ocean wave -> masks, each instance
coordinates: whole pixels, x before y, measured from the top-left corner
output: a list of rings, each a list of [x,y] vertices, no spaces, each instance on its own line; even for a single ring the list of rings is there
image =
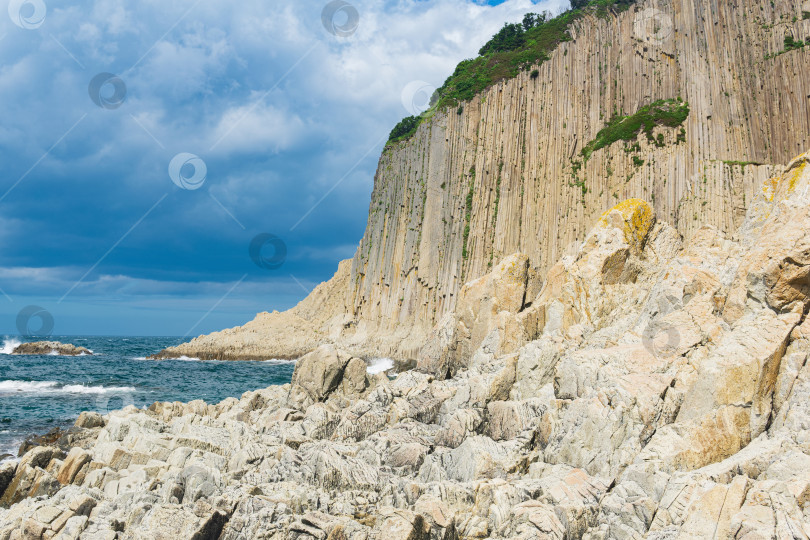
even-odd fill
[[[126,393],[137,392],[136,388],[128,386],[119,387],[90,386],[79,384],[62,384],[52,381],[29,381],[5,380],[0,382],[0,394],[21,393],[28,393],[51,394],[59,393],[74,394],[96,394],[119,393]]]
[[[376,374],[384,372],[394,368],[394,361],[390,358],[376,358],[370,360],[367,368],[367,372],[371,374]]]
[[[14,338],[10,338],[6,337],[4,341],[1,349],[0,350],[0,354],[4,354],[8,355],[12,354],[14,350],[17,346],[21,345],[21,341]]]

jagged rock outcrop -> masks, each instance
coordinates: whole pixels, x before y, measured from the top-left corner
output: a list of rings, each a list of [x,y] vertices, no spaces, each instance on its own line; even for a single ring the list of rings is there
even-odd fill
[[[377,169],[366,231],[352,262],[342,262],[335,277],[288,313],[261,314],[245,326],[198,338],[160,355],[232,359],[298,357],[329,341],[357,355],[416,359],[438,322],[455,311],[463,284],[489,273],[497,262],[514,253],[526,254],[536,290],[554,264],[582,241],[606,208],[631,197],[649,201],[657,217],[689,240],[708,224],[727,234],[737,229],[763,181],[779,173],[783,164],[810,145],[810,73],[807,69],[810,46],[782,54],[785,36],[810,36],[810,21],[803,18],[801,0],[749,1],[645,0],[623,12],[582,18],[571,29],[572,41],[561,43],[533,77],[532,69],[498,83],[456,109],[434,111],[410,140],[386,147]],[[581,151],[616,113],[628,115],[657,100],[679,98],[688,101],[690,112],[682,128],[657,127],[651,140],[642,134],[637,141],[618,141],[596,151],[576,170]]]
[[[56,341],[41,341],[35,342],[22,343],[13,349],[12,354],[17,355],[56,355],[69,356],[90,355],[94,354],[89,349],[71,344],[67,344]]]
[[[299,361],[291,384],[256,391],[218,403],[155,403],[147,411],[129,407],[106,416],[84,415],[75,427],[77,443],[68,448],[37,447],[0,469],[0,538],[223,538],[416,539],[505,538],[533,539],[806,538],[810,535],[810,237],[810,154],[802,154],[758,190],[742,227],[731,236],[710,225],[700,229],[686,242],[642,200],[628,200],[606,211],[577,250],[554,265],[540,292],[527,297],[527,256],[516,254],[495,265],[492,273],[465,285],[461,311],[450,328],[455,349],[470,348],[469,357],[446,354],[439,364],[425,363],[392,379],[365,374],[358,358],[329,344],[319,347]]]

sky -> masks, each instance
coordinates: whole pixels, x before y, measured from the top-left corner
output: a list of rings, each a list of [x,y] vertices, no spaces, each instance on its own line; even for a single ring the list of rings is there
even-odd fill
[[[403,117],[422,111],[432,90],[441,85],[460,60],[471,57],[504,22],[518,22],[527,11],[562,11],[569,0],[511,0],[483,3],[466,0],[331,1],[279,0],[138,0],[10,0],[7,15],[0,9],[0,292],[0,334],[193,336],[243,324],[260,312],[291,308],[319,283],[330,278],[340,260],[352,257],[364,231],[377,162],[391,128]]]

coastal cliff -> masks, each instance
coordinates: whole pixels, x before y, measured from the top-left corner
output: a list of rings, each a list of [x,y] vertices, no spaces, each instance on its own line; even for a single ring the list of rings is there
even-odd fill
[[[229,359],[294,358],[324,343],[334,343],[359,355],[416,359],[435,325],[455,308],[462,285],[490,272],[503,258],[519,251],[528,257],[527,288],[530,296],[539,289],[549,268],[564,255],[571,253],[604,211],[621,200],[637,197],[651,202],[657,217],[670,223],[688,241],[704,223],[729,233],[739,227],[757,188],[810,143],[810,73],[807,69],[810,47],[785,50],[785,36],[810,36],[810,20],[804,20],[799,0],[723,2],[708,0],[641,1],[628,9],[586,12],[569,26],[570,41],[562,41],[544,62],[484,89],[468,101],[428,111],[412,138],[387,145],[376,173],[366,232],[351,263],[342,263],[335,277],[326,285],[328,296],[318,292],[287,313],[262,314],[245,326],[201,337],[157,355]],[[682,104],[689,112],[678,126],[656,125],[648,135],[609,139],[593,152],[594,142],[614,118],[643,114],[646,106],[666,100]]]
[[[391,141],[380,159],[366,232],[354,259],[341,262],[336,275],[288,312],[263,313],[246,325],[204,336],[156,355],[229,359],[296,358],[292,381],[214,403],[157,402],[142,410],[132,406],[104,415],[85,411],[65,433],[32,441],[16,460],[0,463],[0,539],[411,540],[808,539],[810,530],[810,152],[790,156],[799,144],[810,148],[810,48],[788,36],[810,35],[810,17],[796,1],[723,2],[695,0],[608,4],[594,0],[570,22],[570,40],[562,40],[547,59],[464,100],[425,113],[414,132]],[[367,356],[386,354],[403,361],[399,374],[371,373]]]
[[[327,343],[298,360],[291,383],[259,390],[217,404],[156,402],[146,410],[130,407],[104,415],[84,413],[57,444],[29,449],[18,462],[0,464],[0,539],[91,539],[454,540],[484,538],[540,540],[809,538],[810,522],[810,264],[810,154],[803,154],[784,167],[784,173],[758,186],[742,226],[731,236],[710,225],[697,229],[686,242],[641,199],[623,201],[603,213],[582,244],[550,268],[543,289],[525,306],[528,257],[516,254],[461,289],[454,324],[446,324],[429,342],[470,349],[471,354],[422,355],[420,367],[392,378],[369,374],[364,361]],[[516,328],[533,329],[535,339],[511,353]]]

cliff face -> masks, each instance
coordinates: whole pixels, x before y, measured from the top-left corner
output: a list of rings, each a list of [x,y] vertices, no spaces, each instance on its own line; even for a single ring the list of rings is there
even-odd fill
[[[312,310],[310,298],[287,314],[262,315],[242,329],[231,330],[225,347],[218,332],[165,353],[225,358],[294,356],[330,340],[358,354],[416,358],[432,327],[454,308],[462,285],[487,273],[506,256],[520,251],[529,257],[527,298],[533,298],[552,264],[575,248],[605,209],[634,196],[651,202],[659,219],[672,224],[688,240],[701,225],[710,224],[725,232],[738,228],[757,186],[782,170],[775,164],[786,163],[810,143],[810,94],[809,47],[783,53],[785,36],[810,36],[810,20],[802,20],[801,0],[734,2],[711,0],[654,0],[605,17],[585,16],[571,28],[572,41],[562,43],[538,69],[498,83],[457,108],[435,112],[409,140],[388,146],[379,160],[366,230],[350,268],[343,266],[328,287],[339,298]],[[630,115],[654,101],[681,97],[691,110],[682,127],[655,127],[651,139],[642,134],[634,141],[617,141],[595,152],[577,169],[582,150],[616,114]],[[263,342],[257,336],[287,332],[290,313],[300,318],[301,338]],[[239,345],[244,336],[252,345]]]
[[[687,240],[704,223],[728,232],[738,228],[756,187],[778,171],[771,163],[786,163],[808,144],[810,89],[807,49],[765,59],[766,55],[782,50],[785,33],[798,36],[810,35],[810,20],[791,22],[802,9],[798,0],[743,2],[676,0],[669,2],[646,2],[613,18],[587,17],[572,28],[573,41],[562,44],[533,79],[529,71],[491,88],[457,110],[443,111],[421,125],[413,139],[386,149],[379,163],[366,232],[352,264],[350,300],[358,323],[386,331],[403,324],[424,328],[454,309],[457,293],[464,282],[490,272],[492,264],[517,251],[528,255],[531,267],[541,276],[585,235],[604,210],[631,196],[651,201],[659,218],[674,225]],[[684,125],[686,141],[678,142],[679,129],[656,128],[665,137],[662,148],[640,136],[638,152],[627,152],[622,141],[594,153],[578,175],[588,192],[573,183],[572,162],[616,111],[627,116],[653,100],[679,97],[687,101],[691,111]],[[467,196],[472,193],[470,219],[465,219]],[[469,228],[465,255],[465,227]]]

